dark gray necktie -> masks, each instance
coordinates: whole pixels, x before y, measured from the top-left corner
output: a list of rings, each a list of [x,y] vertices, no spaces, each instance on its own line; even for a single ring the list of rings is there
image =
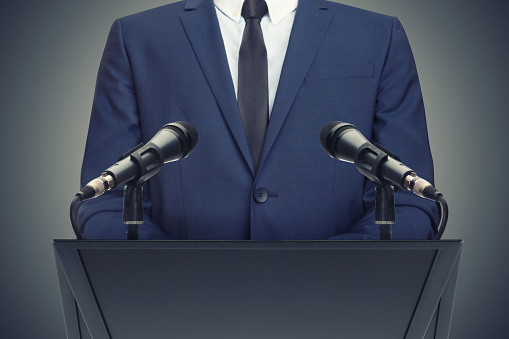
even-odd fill
[[[248,144],[256,171],[258,169],[259,164],[268,123],[268,77],[267,54],[262,31],[260,25],[261,18],[267,13],[268,9],[264,0],[245,0],[242,9],[242,15],[246,21],[246,25],[243,36],[239,53],[238,80],[238,102],[241,115]]]

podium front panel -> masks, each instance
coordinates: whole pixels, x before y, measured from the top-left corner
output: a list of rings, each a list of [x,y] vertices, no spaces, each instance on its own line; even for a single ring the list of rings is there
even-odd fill
[[[57,257],[77,305],[76,310],[83,319],[78,324],[80,338],[95,337],[131,339],[129,338],[247,338],[325,338],[414,338],[415,333],[419,333],[419,338],[436,338],[437,325],[441,317],[450,322],[450,317],[437,311],[447,283],[455,283],[455,277],[450,278],[459,257],[462,242],[456,241],[322,241],[245,242],[175,241],[55,241]]]

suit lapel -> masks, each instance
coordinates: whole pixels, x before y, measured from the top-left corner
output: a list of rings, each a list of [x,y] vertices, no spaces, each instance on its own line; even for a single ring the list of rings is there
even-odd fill
[[[254,175],[254,168],[247,142],[238,106],[222,37],[213,2],[212,0],[188,0],[184,8],[186,10],[181,15],[181,21],[200,65],[214,96],[219,106],[229,128],[243,156]]]
[[[323,38],[329,26],[332,17],[324,0],[300,0],[298,6],[282,70],[277,92],[270,119],[260,165],[261,167],[275,140],[276,139],[309,69],[316,54]]]

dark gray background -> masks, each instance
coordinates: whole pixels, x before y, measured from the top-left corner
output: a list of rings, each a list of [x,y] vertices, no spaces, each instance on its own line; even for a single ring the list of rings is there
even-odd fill
[[[169,1],[97,0],[82,1],[64,0],[28,1],[2,3],[0,15],[0,96],[2,161],[0,168],[2,180],[0,258],[0,338],[65,338],[65,333],[51,242],[55,238],[73,238],[68,220],[68,206],[79,185],[79,175],[97,70],[110,25],[116,18],[164,4]],[[509,94],[508,2],[501,0],[440,0],[350,0],[343,3],[399,17],[405,28],[413,49],[421,81],[428,120],[428,126],[435,163],[436,185],[447,197],[451,212],[449,225],[444,238],[464,239],[465,245],[461,265],[451,332],[452,339],[485,338],[506,338],[508,332],[509,296],[509,276],[506,261],[509,251],[506,241],[509,231],[504,217],[509,200],[505,194],[508,163],[504,140],[507,121],[506,98]]]

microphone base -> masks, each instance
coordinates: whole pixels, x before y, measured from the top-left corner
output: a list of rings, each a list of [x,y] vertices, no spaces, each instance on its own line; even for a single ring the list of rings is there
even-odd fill
[[[392,224],[379,224],[379,240],[392,240]]]
[[[127,229],[127,234],[126,239],[129,240],[139,240],[139,224],[128,224],[126,225]]]

